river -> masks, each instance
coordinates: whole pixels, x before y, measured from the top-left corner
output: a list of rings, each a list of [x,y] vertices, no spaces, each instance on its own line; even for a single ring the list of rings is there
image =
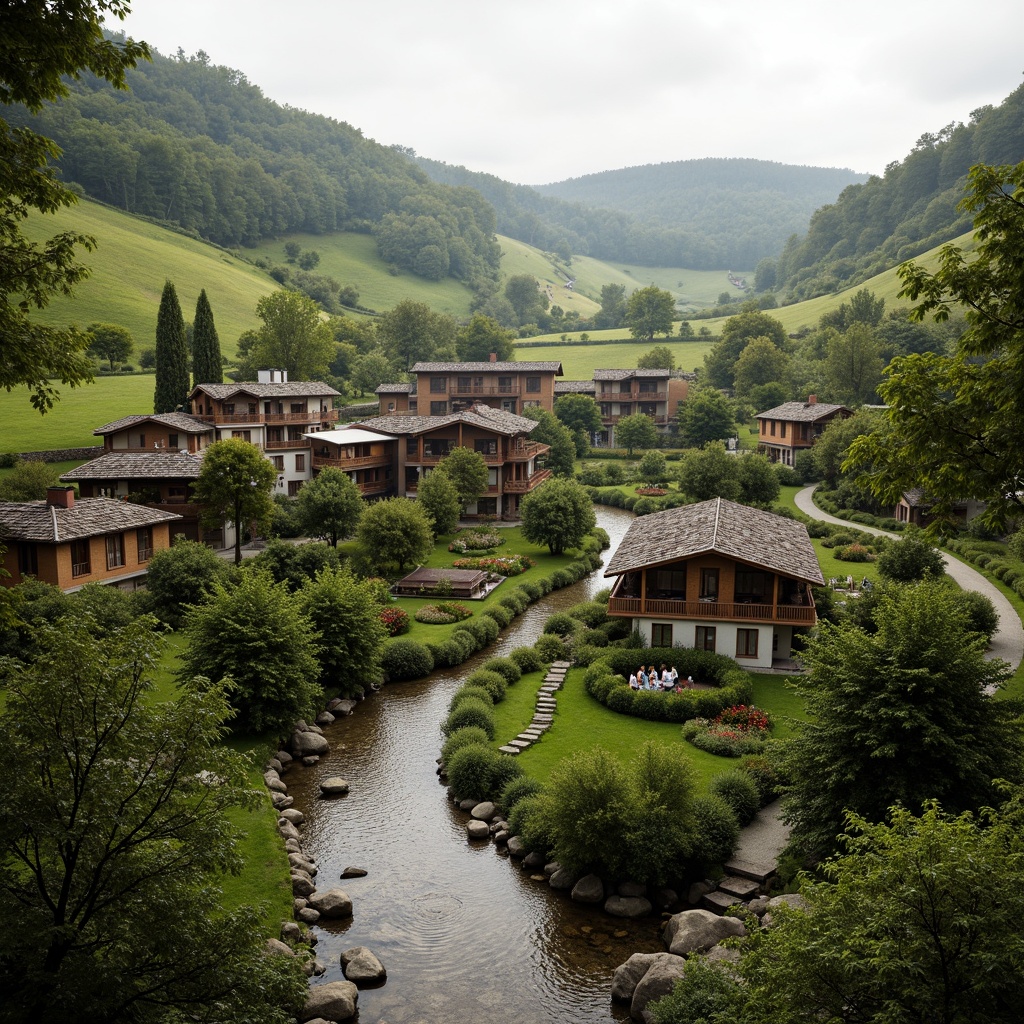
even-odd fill
[[[534,641],[548,615],[589,598],[610,583],[599,570],[573,586],[548,595],[508,625],[495,645],[457,668],[436,672],[424,680],[387,686],[326,730],[332,749],[314,768],[293,767],[286,779],[296,807],[306,815],[303,843],[319,864],[319,888],[343,887],[354,903],[352,920],[318,926],[317,957],[328,966],[323,981],[342,980],[340,953],[357,944],[374,950],[388,971],[387,984],[360,992],[359,1019],[364,1024],[437,1024],[485,1024],[512,1019],[524,1022],[603,1022],[628,1019],[628,1009],[611,1005],[609,994],[613,969],[636,951],[663,951],[656,915],[635,923],[608,917],[597,908],[581,906],[530,874],[493,844],[467,843],[465,829],[467,815],[453,806],[435,772],[443,722],[451,695],[470,671],[487,658]],[[613,541],[604,564],[634,518],[627,511],[597,506],[597,519]],[[319,780],[339,774],[352,784],[349,796],[328,801],[317,799]],[[338,881],[346,865],[366,868],[367,877]]]

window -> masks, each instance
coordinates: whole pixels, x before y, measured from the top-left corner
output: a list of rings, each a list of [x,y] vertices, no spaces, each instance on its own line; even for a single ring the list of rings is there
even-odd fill
[[[658,389],[658,380],[639,380],[639,392],[642,394],[656,393]]]
[[[502,410],[511,413],[516,413],[516,399],[507,399],[502,401]]]
[[[424,457],[437,458],[443,457],[448,454],[452,446],[452,439],[428,439],[424,440]]]
[[[497,455],[497,443],[496,439],[476,439],[474,443],[475,451],[484,455]]]
[[[303,403],[290,403],[290,412],[294,414],[298,414],[306,412],[305,407]]]
[[[116,534],[106,536],[106,562],[108,570],[124,566],[125,562],[125,556],[123,534]]]
[[[695,649],[714,652],[716,648],[716,631],[717,627],[711,626],[697,626],[695,636]]]
[[[71,542],[72,576],[77,577],[90,574],[90,547],[89,542],[86,538],[85,540],[76,540]]]
[[[175,448],[175,449],[179,447],[179,439],[177,434],[168,434],[168,447],[171,448]]]
[[[600,404],[600,415],[605,419],[612,417],[612,405],[606,402]]]
[[[471,392],[472,388],[472,378],[468,376],[460,376],[457,380],[457,389],[460,394],[466,394]]]
[[[758,645],[759,631],[756,629],[741,629],[737,629],[736,658],[756,658],[758,655]]]
[[[717,568],[713,569],[703,568],[701,572],[699,597],[703,600],[714,601],[718,600],[719,588],[719,571]]]
[[[679,570],[659,569],[647,575],[653,587],[653,591],[649,596],[666,598],[671,597],[684,598],[686,590],[686,574],[685,569]]]
[[[628,403],[620,403],[619,408],[619,415],[624,417],[632,414],[632,405]]]
[[[146,437],[145,433],[140,433],[138,436],[138,446],[141,448],[145,448],[146,442]]]
[[[139,563],[147,561],[152,557],[153,551],[153,535],[151,526],[137,529],[137,554]]]
[[[38,574],[38,565],[37,548],[36,544],[32,543],[21,542],[18,546],[18,555],[19,571],[22,576],[34,576]]]
[[[522,403],[524,408],[534,408],[541,407],[541,402],[538,400],[526,400]]]
[[[416,457],[419,451],[419,442],[417,438],[407,438],[407,456]]]
[[[270,460],[276,471],[280,472],[284,472],[284,457],[280,455],[272,456]]]
[[[632,387],[632,382],[628,380],[624,380],[620,382],[619,389],[619,394],[630,394]]]
[[[387,407],[389,412],[394,412],[396,406],[395,402],[388,402]]]
[[[770,421],[770,434],[773,438],[776,434],[776,421]]]
[[[224,407],[224,413],[228,415],[233,415],[235,411],[235,407],[233,403],[225,403],[223,409]]]
[[[651,628],[652,632],[651,637],[651,643],[652,647],[672,647],[673,641],[673,628],[671,624],[663,623],[653,623]]]
[[[498,389],[500,393],[512,393],[513,389],[512,378],[511,376],[503,376],[498,378]]]
[[[477,502],[477,514],[482,515],[497,515],[497,498],[480,498]]]
[[[293,497],[297,495],[302,485],[303,481],[294,480],[288,482],[288,496]]]
[[[295,455],[295,468],[296,472],[304,472],[306,467],[305,460],[305,453],[300,453]]]
[[[527,376],[526,381],[526,391],[529,393],[539,393],[541,390],[541,378],[538,376]]]
[[[657,417],[658,409],[657,403],[646,402],[638,403],[638,411],[642,414],[651,417],[652,419]]]
[[[251,442],[251,430],[231,430],[231,438],[236,438]]]
[[[758,603],[762,603],[767,595],[771,595],[772,583],[772,577],[768,574],[756,571],[739,571],[736,573],[735,592],[737,602],[746,599],[756,598]]]
[[[785,440],[787,433],[787,424],[784,422],[780,422],[780,437]]]
[[[446,401],[431,401],[430,406],[430,415],[433,416],[446,415],[448,410],[448,405]]]
[[[430,392],[434,394],[445,394],[447,391],[447,377],[431,377],[430,382]]]

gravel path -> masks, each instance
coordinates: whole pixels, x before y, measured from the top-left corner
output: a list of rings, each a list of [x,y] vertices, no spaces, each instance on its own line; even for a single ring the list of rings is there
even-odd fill
[[[947,572],[962,588],[976,591],[983,594],[992,601],[999,618],[999,626],[991,641],[986,657],[1003,659],[1015,671],[1024,657],[1024,628],[1019,617],[1009,600],[988,580],[980,572],[947,554],[942,553]],[[801,489],[795,496],[796,506],[811,518],[852,528],[877,535],[899,538],[900,534],[846,521],[825,513],[814,504],[812,497],[816,484]]]

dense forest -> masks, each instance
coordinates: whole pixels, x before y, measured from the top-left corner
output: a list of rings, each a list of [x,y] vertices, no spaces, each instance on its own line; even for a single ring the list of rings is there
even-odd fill
[[[888,164],[883,176],[872,176],[864,183],[847,186],[834,204],[824,206],[815,213],[805,237],[790,237],[777,261],[763,274],[765,281],[794,301],[847,288],[971,229],[972,218],[956,209],[964,194],[966,174],[973,164],[1016,164],[1024,159],[1024,86],[1020,87],[997,107],[986,105],[972,112],[968,124],[953,122],[935,133],[925,132],[906,159]]]

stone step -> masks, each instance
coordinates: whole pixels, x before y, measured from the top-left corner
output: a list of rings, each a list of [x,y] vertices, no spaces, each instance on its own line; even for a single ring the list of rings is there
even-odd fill
[[[563,672],[568,670],[571,666],[570,662],[562,660],[553,662],[550,667],[553,670],[557,669],[561,669]]]
[[[535,719],[528,727],[528,731],[543,732],[550,728],[550,722],[537,722]]]
[[[723,866],[727,875],[751,879],[762,885],[776,873],[777,868],[775,863],[757,863],[739,860],[731,860]]]
[[[758,895],[760,887],[758,881],[738,876],[729,876],[718,882],[718,889],[722,892],[745,901],[753,898]]]
[[[726,910],[741,903],[742,901],[721,891],[714,891],[703,896],[701,902],[701,908],[709,910],[719,915],[724,914]]]
[[[520,754],[520,749],[509,745],[505,745],[498,748],[499,752],[505,754],[514,756]]]
[[[532,740],[526,740],[517,738],[510,741],[508,745],[514,747],[521,749],[524,749],[528,747],[532,744]]]
[[[533,723],[543,723],[550,724],[553,720],[553,715],[548,713],[540,712],[536,712],[533,717]]]

